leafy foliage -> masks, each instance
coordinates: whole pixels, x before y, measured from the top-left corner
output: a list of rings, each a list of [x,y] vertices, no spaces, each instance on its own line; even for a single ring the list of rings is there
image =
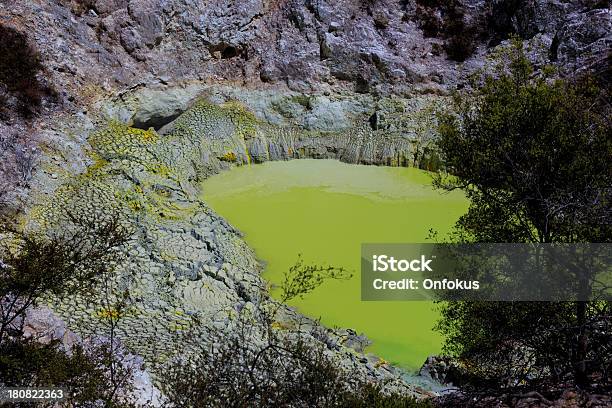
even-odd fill
[[[322,342],[314,342],[310,336],[295,330],[285,332],[270,327],[262,342],[255,324],[244,314],[238,324],[238,329],[217,332],[212,335],[211,346],[192,359],[173,363],[168,367],[166,380],[162,386],[164,393],[176,407],[377,407],[430,407],[429,402],[418,402],[404,395],[384,392],[381,385],[367,382],[341,367]]]
[[[468,242],[576,243],[581,242],[610,242],[612,235],[612,215],[610,204],[612,193],[612,137],[609,120],[597,90],[590,79],[564,81],[535,76],[519,42],[515,41],[506,58],[508,63],[493,76],[488,76],[475,96],[457,96],[455,112],[441,115],[439,148],[446,166],[452,176],[440,173],[434,183],[445,190],[462,189],[470,201],[469,211],[457,222],[455,239]],[[495,388],[539,383],[543,381],[574,381],[582,386],[593,383],[609,384],[612,365],[612,333],[610,304],[602,301],[564,303],[536,303],[452,302],[442,306],[442,319],[438,328],[446,337],[446,351],[462,359],[471,375],[473,385]]]
[[[67,354],[56,341],[46,344],[40,343],[31,339],[27,340],[12,338],[0,344],[0,383],[6,386],[50,387],[50,385],[69,391],[64,402],[70,406],[91,406],[96,401],[104,402],[106,407],[128,407],[132,405],[119,400],[115,394],[116,390],[107,375],[106,362],[109,358],[115,358],[108,353],[104,345],[86,349],[79,345],[74,346]]]
[[[521,45],[517,42],[511,56],[510,73],[487,77],[476,98],[457,99],[458,116],[451,114],[442,115],[439,128],[441,136],[438,144],[448,170],[457,178],[437,179],[437,185],[447,189],[462,188],[471,202],[470,210],[457,225],[477,242],[606,242],[612,235],[610,204],[612,179],[610,164],[612,160],[612,140],[609,120],[597,110],[597,90],[589,79],[577,82],[550,81],[545,78],[530,79],[532,68],[522,51]]]
[[[83,216],[68,212],[68,218],[62,231],[46,235],[30,232],[24,232],[7,222],[3,223],[0,235],[0,384],[16,386],[50,386],[63,387],[71,392],[68,402],[82,406],[90,406],[97,401],[109,407],[131,406],[119,395],[129,390],[133,371],[131,366],[122,360],[122,354],[118,352],[112,333],[108,342],[102,340],[88,346],[76,345],[67,351],[57,340],[46,343],[37,338],[23,338],[23,328],[26,311],[48,296],[60,297],[76,291],[85,292],[94,288],[99,281],[111,278],[110,274],[121,257],[120,249],[128,239],[130,231],[122,225],[120,217],[117,213],[102,217],[90,214]]]
[[[432,402],[428,400],[422,401],[417,401],[410,397],[394,394],[385,394],[378,385],[372,384],[364,384],[355,392],[340,396],[340,400],[337,406],[345,408],[433,408],[434,406]]]
[[[221,342],[218,347],[203,351],[197,358],[195,364],[184,363],[171,368],[164,386],[164,392],[176,407],[237,407],[260,406],[272,407],[277,406],[323,406],[332,400],[343,388],[337,367],[324,353],[322,348],[309,347],[304,341],[274,336],[261,347],[252,347],[252,342],[256,340],[255,329],[244,324],[239,330],[214,337]]]
[[[120,219],[117,215],[101,218],[71,214],[72,228],[69,223],[62,231],[48,236],[35,233],[24,233],[7,224],[3,224],[3,237],[0,248],[1,263],[0,268],[0,343],[29,306],[36,305],[43,296],[50,295],[60,296],[73,291],[88,289],[106,271],[117,261],[118,250],[125,242],[130,233],[121,223]]]

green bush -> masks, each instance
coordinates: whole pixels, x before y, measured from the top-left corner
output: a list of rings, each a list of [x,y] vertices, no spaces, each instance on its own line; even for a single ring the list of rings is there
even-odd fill
[[[122,260],[122,249],[132,232],[123,226],[121,214],[110,212],[105,216],[85,214],[81,215],[67,211],[63,231],[44,234],[21,230],[10,221],[0,221],[0,334],[0,385],[27,387],[60,387],[70,391],[69,406],[98,406],[93,403],[101,400],[108,407],[126,406],[122,401],[121,393],[131,391],[132,367],[122,361],[124,354],[117,353],[112,333],[108,336],[109,340],[84,348],[78,345],[65,351],[57,340],[45,345],[35,336],[30,339],[23,337],[25,320],[28,310],[49,298],[58,299],[68,293],[80,292],[85,295],[99,289],[99,283],[108,280],[113,270],[113,263]]]
[[[436,185],[447,190],[462,189],[470,202],[469,210],[457,221],[455,239],[464,242],[533,243],[571,243],[610,242],[612,237],[611,186],[612,141],[608,106],[591,78],[560,80],[537,76],[525,55],[521,41],[517,39],[502,59],[497,74],[484,77],[484,85],[473,95],[459,95],[454,111],[440,116],[438,145],[445,167],[453,176],[438,175]],[[529,386],[544,382],[574,381],[578,386],[611,384],[612,350],[611,302],[603,301],[547,302],[451,302],[443,304],[440,330],[445,336],[445,350],[462,360],[475,379],[475,386],[497,389],[521,384]],[[587,277],[576,282],[581,288],[595,284]]]
[[[12,338],[0,343],[0,385],[16,387],[52,387],[61,388],[68,392],[64,401],[68,406],[94,406],[96,401],[104,402],[104,406],[117,408],[134,406],[121,400],[115,393],[116,388],[109,378],[106,360],[113,358],[102,345],[85,351],[81,346],[74,346],[68,354],[60,347],[59,342],[54,341],[49,344],[42,344],[35,341],[19,338]]]

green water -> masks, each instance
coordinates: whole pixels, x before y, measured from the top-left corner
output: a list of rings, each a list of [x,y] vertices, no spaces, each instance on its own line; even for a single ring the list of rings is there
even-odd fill
[[[244,233],[247,242],[266,263],[265,278],[274,283],[280,283],[283,272],[295,263],[298,254],[302,253],[304,261],[345,267],[355,272],[350,281],[329,281],[301,300],[291,301],[302,313],[320,320],[329,327],[347,327],[366,334],[374,343],[369,351],[408,369],[417,369],[429,355],[440,351],[441,337],[432,329],[437,317],[434,305],[428,302],[361,302],[360,297],[359,269],[360,265],[360,245],[364,242],[425,242],[430,227],[444,234],[468,206],[462,193],[444,194],[431,188],[431,176],[427,173],[416,169],[350,165],[331,160],[295,160],[287,162],[270,162],[258,165],[240,167],[213,177],[203,183],[203,198],[218,212]]]

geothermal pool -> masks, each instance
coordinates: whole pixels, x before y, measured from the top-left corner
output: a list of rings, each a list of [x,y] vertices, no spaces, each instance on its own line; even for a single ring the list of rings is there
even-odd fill
[[[390,302],[361,302],[360,297],[360,245],[364,242],[426,242],[430,227],[442,234],[448,232],[458,217],[467,210],[467,201],[461,192],[445,193],[432,189],[430,174],[417,169],[351,165],[332,160],[308,160],[276,162],[239,167],[207,179],[202,185],[203,197],[215,210],[244,233],[247,242],[266,265],[264,277],[272,283],[280,283],[285,270],[294,264],[301,253],[305,262],[346,267],[353,272],[353,278],[347,281],[328,281],[304,298],[289,303],[304,314],[321,320],[328,327],[347,327],[367,335],[374,343],[368,350],[408,370],[417,370],[429,354],[440,352],[441,337],[432,330],[438,316],[433,303],[422,301]]]

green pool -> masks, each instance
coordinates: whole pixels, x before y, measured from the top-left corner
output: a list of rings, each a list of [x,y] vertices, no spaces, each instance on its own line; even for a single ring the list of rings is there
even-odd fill
[[[204,198],[214,209],[244,233],[246,240],[266,264],[265,278],[274,283],[280,283],[283,271],[295,263],[298,254],[302,254],[305,261],[344,267],[354,271],[354,276],[350,281],[328,281],[304,299],[292,302],[303,314],[320,319],[324,325],[352,328],[367,335],[373,342],[370,351],[407,369],[417,369],[428,355],[439,351],[441,339],[432,329],[437,317],[433,304],[428,302],[361,302],[360,297],[359,268],[361,242],[425,242],[430,227],[442,233],[447,232],[457,219],[467,208],[467,201],[461,193],[444,194],[431,188],[430,174],[416,169],[350,165],[331,160],[295,160],[240,167],[205,180],[202,187]]]

